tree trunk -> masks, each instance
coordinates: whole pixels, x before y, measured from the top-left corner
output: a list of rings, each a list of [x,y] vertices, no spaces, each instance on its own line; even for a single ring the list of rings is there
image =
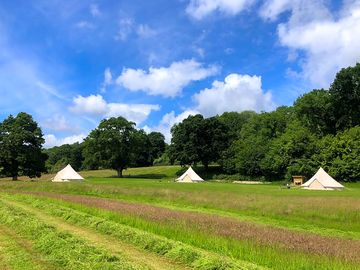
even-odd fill
[[[123,174],[122,173],[123,169],[122,168],[118,168],[117,171],[118,176],[119,178],[123,178]]]
[[[207,170],[208,172],[208,166],[209,166],[208,162],[203,162],[203,164],[206,172]]]
[[[13,182],[14,181],[18,180],[18,176],[17,175],[13,175],[12,178]]]

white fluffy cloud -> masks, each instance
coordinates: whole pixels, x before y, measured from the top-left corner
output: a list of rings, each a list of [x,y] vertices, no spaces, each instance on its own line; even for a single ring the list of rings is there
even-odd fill
[[[113,103],[109,103],[108,106],[108,111],[105,116],[106,117],[113,117],[122,116],[129,120],[133,121],[138,124],[146,120],[152,111],[156,111],[160,109],[160,105],[146,104],[129,104]]]
[[[158,68],[150,67],[148,71],[137,69],[125,68],[120,76],[116,80],[117,84],[121,85],[132,91],[144,91],[151,95],[162,95],[168,97],[173,97],[181,93],[182,89],[191,82],[200,80],[216,74],[220,69],[216,66],[211,66],[205,67],[200,63],[194,60],[182,60],[184,61],[174,62],[168,67],[162,67]]]
[[[265,19],[272,21],[276,20],[280,14],[289,11],[291,12],[289,23],[294,24],[305,23],[314,20],[330,18],[331,14],[326,5],[327,1],[321,0],[265,0],[260,10],[260,16]]]
[[[159,124],[159,125],[153,127],[145,126],[143,128],[146,132],[157,131],[162,133],[165,137],[165,141],[170,144],[171,138],[171,133],[170,131],[172,126],[178,123],[179,123],[188,117],[188,116],[193,115],[199,114],[199,112],[195,110],[189,109],[190,110],[186,110],[178,115],[176,115],[174,111],[171,111],[171,112],[164,115],[161,120]]]
[[[84,97],[80,95],[79,95],[73,99],[73,105],[70,109],[70,112],[71,111],[78,114],[95,115],[105,115],[108,110],[108,106],[106,102],[101,95],[91,95],[87,97]]]
[[[270,92],[263,92],[261,78],[262,77],[237,74],[230,74],[225,78],[224,82],[220,81],[214,81],[211,88],[207,88],[194,95],[193,98],[196,103],[195,109],[206,116],[213,116],[217,114],[221,114],[226,111],[233,111],[256,110],[254,111],[270,110],[274,108],[272,97]]]
[[[344,1],[342,9],[336,17],[332,15],[325,1],[320,1],[300,0],[296,1],[284,0],[272,0],[266,2],[262,9],[261,14],[265,19],[275,20],[281,14],[286,11],[291,11],[291,15],[287,23],[279,24],[278,29],[279,38],[281,45],[288,47],[291,52],[298,51],[303,53],[304,57],[299,59],[302,70],[300,75],[310,82],[313,87],[321,87],[328,88],[335,75],[341,68],[353,65],[360,61],[360,1]]]
[[[261,77],[237,74],[230,74],[225,78],[224,82],[218,81],[214,81],[211,88],[202,90],[193,96],[195,103],[193,107],[185,110],[181,113],[177,115],[172,111],[164,115],[159,123],[159,125],[151,127],[145,126],[144,128],[146,132],[154,131],[158,131],[164,134],[167,142],[169,143],[171,139],[171,135],[170,130],[173,125],[182,121],[190,115],[202,114],[207,117],[222,113],[226,111],[238,111],[251,110],[260,111],[264,110],[267,111],[273,109],[275,106],[270,92],[265,92],[262,88]]]
[[[55,131],[67,131],[74,130],[74,128],[67,120],[64,115],[56,114],[54,116],[45,120],[42,125],[44,128],[49,129]]]
[[[44,148],[50,148],[55,146],[59,146],[65,144],[72,144],[77,142],[81,143],[86,136],[85,134],[79,134],[66,137],[62,138],[58,138],[54,135],[52,134],[48,134],[44,136],[45,140]]]
[[[136,104],[114,103],[107,103],[101,95],[92,95],[85,97],[79,95],[73,99],[73,106],[69,109],[74,113],[80,115],[87,115],[101,117],[113,117],[122,116],[131,121],[133,121],[138,124],[146,120],[152,111],[160,110],[160,105],[148,104]]]
[[[191,0],[189,4],[186,9],[186,12],[191,16],[199,20],[216,11],[229,15],[235,15],[239,13],[253,4],[256,0]]]

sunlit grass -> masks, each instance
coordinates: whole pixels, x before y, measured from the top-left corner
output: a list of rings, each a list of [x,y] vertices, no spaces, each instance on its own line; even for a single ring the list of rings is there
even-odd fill
[[[276,183],[260,185],[250,185],[216,182],[212,181],[195,184],[183,184],[173,182],[181,168],[177,166],[162,166],[158,167],[138,168],[129,169],[124,172],[125,178],[114,178],[115,171],[105,170],[81,172],[87,179],[82,182],[58,183],[46,182],[48,175],[39,181],[18,181],[0,180],[0,190],[7,192],[46,192],[79,195],[106,198],[129,202],[134,202],[164,207],[178,211],[190,211],[231,217],[239,220],[285,228],[292,231],[307,232],[325,236],[360,240],[360,183],[345,184],[346,188],[342,191],[313,191],[297,189],[283,189],[280,182]],[[352,266],[323,257],[313,256],[310,259],[304,254],[272,246],[260,246],[250,242],[217,236],[212,236],[195,228],[188,228],[180,224],[173,226],[141,218],[136,215],[119,214],[92,207],[81,206],[69,203],[51,201],[59,206],[66,206],[106,219],[170,238],[200,248],[207,249],[213,252],[267,266],[278,269],[312,269],[311,264],[316,262],[318,269],[345,269],[351,269]],[[288,268],[281,268],[278,264],[285,264]]]

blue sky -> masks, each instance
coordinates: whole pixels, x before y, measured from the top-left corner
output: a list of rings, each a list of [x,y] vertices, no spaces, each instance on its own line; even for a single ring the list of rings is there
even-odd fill
[[[169,141],[171,126],[191,114],[200,113],[211,116],[228,111],[241,111],[245,110],[268,111],[280,105],[291,105],[299,95],[316,88],[328,88],[338,70],[360,61],[360,0],[333,1],[327,0],[136,0],[100,0],[96,1],[50,0],[0,0],[0,121],[9,115],[24,111],[32,114],[43,130],[46,140],[46,147],[79,141],[98,125],[101,119],[113,116],[124,116],[149,132],[154,130],[163,132]]]

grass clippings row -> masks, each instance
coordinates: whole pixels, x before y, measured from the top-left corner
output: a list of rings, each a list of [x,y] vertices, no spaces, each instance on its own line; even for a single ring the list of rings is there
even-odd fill
[[[152,221],[168,225],[190,227],[195,228],[200,231],[206,230],[207,233],[235,239],[253,241],[260,244],[279,246],[289,250],[298,251],[341,259],[348,262],[356,262],[360,263],[360,241],[321,236],[314,234],[308,234],[291,231],[285,229],[259,225],[253,223],[240,221],[232,218],[193,212],[177,211],[166,208],[136,203],[129,203],[106,199],[74,195],[57,194],[51,193],[39,192],[35,194],[53,198],[118,212],[136,216]]]
[[[3,201],[0,204],[0,224],[11,227],[15,232],[29,239],[33,242],[34,249],[40,254],[45,257],[47,261],[60,269],[89,270],[93,269],[116,270],[133,270],[141,268],[132,265],[122,258],[108,254],[106,251],[87,244],[85,241],[77,238],[70,234],[57,231],[55,227],[51,226],[39,221],[33,216],[17,207],[7,205]]]
[[[36,198],[24,195],[6,197],[6,200],[10,199],[25,203],[54,216],[60,217],[73,224],[85,226],[107,235],[110,235],[121,240],[135,245],[143,249],[169,258],[186,265],[193,269],[206,270],[217,270],[234,269],[253,270],[266,268],[246,262],[231,259],[227,257],[215,254],[175,241],[124,225],[120,224],[97,217],[74,210],[66,207],[62,207],[57,204],[52,204],[46,203]]]
[[[28,240],[20,237],[16,234],[10,229],[4,226],[0,225],[0,269],[4,270],[8,269],[17,270],[45,270],[56,269],[49,265],[33,251],[32,243]]]

